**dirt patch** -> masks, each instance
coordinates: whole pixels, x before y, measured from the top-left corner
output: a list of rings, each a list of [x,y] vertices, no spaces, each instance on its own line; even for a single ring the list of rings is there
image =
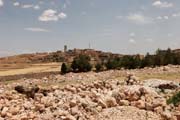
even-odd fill
[[[48,76],[53,75],[57,75],[61,73],[57,72],[42,72],[40,73],[34,73],[28,74],[14,75],[4,76],[0,76],[0,82],[14,80],[16,80],[24,78],[29,79],[29,78],[33,79],[37,79]]]

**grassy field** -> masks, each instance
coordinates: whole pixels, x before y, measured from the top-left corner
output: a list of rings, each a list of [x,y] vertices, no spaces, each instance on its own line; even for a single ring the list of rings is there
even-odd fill
[[[18,80],[22,78],[40,78],[53,74],[59,74],[60,70],[60,67],[61,63],[49,63],[33,64],[27,63],[25,64],[0,64],[0,80],[5,81],[9,81]],[[142,72],[142,70],[132,70],[132,73],[136,72],[135,73],[135,75],[141,80],[145,80],[154,78],[157,79],[171,80],[180,82],[180,68],[177,68],[173,71],[169,71],[163,72],[165,71],[158,72],[155,70],[154,70],[151,72],[148,71]],[[121,71],[118,75],[112,76],[110,76],[121,81],[122,80],[124,80],[126,76],[125,72]],[[74,84],[73,80],[69,83],[69,80],[68,83],[61,83],[61,85],[63,84],[70,84],[71,82]],[[91,82],[90,80],[89,82]]]
[[[47,72],[53,72],[60,71],[60,63],[44,63],[42,64],[19,64],[21,65],[15,64],[8,64],[0,65],[0,76],[8,76],[13,75],[28,74],[36,73]]]

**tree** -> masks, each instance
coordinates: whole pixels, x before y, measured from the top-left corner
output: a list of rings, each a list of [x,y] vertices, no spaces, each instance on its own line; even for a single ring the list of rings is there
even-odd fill
[[[176,65],[180,65],[180,53],[176,53],[178,54],[174,54],[173,57],[174,59],[173,64]]]
[[[134,61],[133,59],[133,66],[134,64],[133,68],[135,69],[140,67],[141,65],[141,61],[142,63],[140,55],[135,55],[137,56],[133,57]]]
[[[65,74],[69,71],[67,71],[67,66],[64,62],[61,67],[61,74]]]
[[[71,65],[72,70],[75,72],[78,70],[78,63],[79,65],[77,58],[74,58],[74,59]]]
[[[172,52],[170,48],[168,48],[165,54],[164,59],[164,65],[173,64],[174,62],[174,57]]]
[[[113,64],[114,63],[110,60],[108,60],[105,65],[107,70],[114,69]]]
[[[135,60],[133,56],[127,55],[125,56],[123,56],[122,61],[122,63],[121,63],[124,68],[129,69],[135,69],[137,66],[135,62]]]
[[[154,62],[156,66],[160,66],[165,64],[164,59],[165,51],[158,49],[156,52],[156,53],[155,57]]]
[[[103,65],[101,63],[97,63],[95,67],[96,68],[96,72],[100,72],[103,68]]]
[[[151,67],[154,66],[154,55],[150,55],[148,52],[142,60],[141,63],[141,68],[147,67]]]
[[[80,55],[77,57],[75,57],[71,65],[71,69],[72,68],[74,72],[86,72],[91,71],[92,67],[92,65],[90,63],[90,57],[86,55]]]

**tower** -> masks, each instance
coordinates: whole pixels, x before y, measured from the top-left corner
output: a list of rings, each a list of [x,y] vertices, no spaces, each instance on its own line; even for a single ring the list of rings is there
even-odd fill
[[[64,52],[67,52],[67,45],[64,45]]]

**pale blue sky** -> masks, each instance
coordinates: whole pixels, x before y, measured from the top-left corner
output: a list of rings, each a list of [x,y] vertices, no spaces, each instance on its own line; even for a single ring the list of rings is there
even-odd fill
[[[109,51],[117,53],[133,54],[138,53],[154,52],[158,48],[164,49],[169,47],[174,48],[179,48],[180,44],[180,0],[0,0],[0,56],[15,54],[25,53],[62,50],[65,43],[70,49],[75,48],[88,48],[90,42],[91,48],[105,51]]]

